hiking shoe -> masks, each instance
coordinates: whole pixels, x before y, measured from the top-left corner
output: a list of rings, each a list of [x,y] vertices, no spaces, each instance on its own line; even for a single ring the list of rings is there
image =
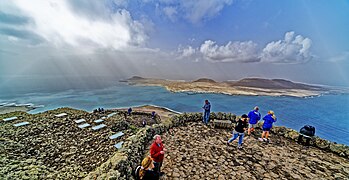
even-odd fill
[[[263,137],[263,141],[266,142],[269,140],[265,138],[264,139]]]
[[[238,149],[242,149],[242,145],[238,145]]]
[[[258,138],[259,141],[264,141],[263,138]]]

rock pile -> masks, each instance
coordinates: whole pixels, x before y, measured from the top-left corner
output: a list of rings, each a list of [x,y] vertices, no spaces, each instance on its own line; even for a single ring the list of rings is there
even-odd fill
[[[145,116],[136,114],[130,117],[125,120],[123,115],[117,114],[107,118],[103,118],[112,111],[108,111],[104,114],[87,112],[68,108],[62,108],[55,110],[33,115],[22,113],[17,114],[19,119],[10,122],[0,121],[0,152],[1,156],[0,165],[2,167],[0,171],[0,179],[9,177],[21,179],[30,178],[34,179],[43,178],[50,178],[54,179],[59,178],[67,179],[72,178],[82,178],[113,156],[118,151],[113,145],[124,140],[138,131],[138,127],[142,119],[147,118],[150,120],[150,115]],[[100,124],[94,121],[102,118],[107,126],[98,130],[94,130],[90,127],[83,128],[79,128],[75,120],[84,119],[88,123],[94,126]],[[14,127],[13,124],[24,120],[31,123],[24,127]],[[124,135],[114,139],[108,138],[112,135],[123,130]],[[67,112],[66,116],[58,117],[54,115]],[[9,117],[15,114],[8,114]]]

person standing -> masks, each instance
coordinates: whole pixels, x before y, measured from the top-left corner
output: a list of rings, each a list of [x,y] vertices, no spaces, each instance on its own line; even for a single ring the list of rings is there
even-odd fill
[[[260,141],[264,141],[269,142],[268,136],[269,136],[270,129],[271,129],[274,122],[276,122],[277,119],[274,112],[271,110],[269,110],[267,115],[263,117],[264,122],[262,127],[263,131],[261,138],[259,138]]]
[[[166,149],[165,149],[160,135],[155,135],[154,137],[154,141],[151,146],[150,151],[151,158],[153,159],[155,168],[153,169],[158,172],[159,172],[160,175],[163,175],[163,172],[160,171],[163,161],[165,152],[166,152]]]
[[[205,100],[205,103],[203,107],[202,107],[204,110],[203,118],[203,122],[207,125],[209,123],[210,113],[211,105],[209,101],[207,100]]]
[[[234,130],[233,133],[233,134],[232,138],[228,140],[227,145],[229,145],[229,143],[230,143],[238,137],[239,137],[238,146],[239,150],[240,148],[241,150],[243,141],[244,133],[244,132],[247,128],[247,120],[248,116],[245,114],[244,114],[240,117],[242,118],[238,120]]]
[[[129,116],[130,116],[132,112],[132,108],[131,107],[127,110],[129,111],[127,112]]]
[[[255,128],[259,120],[261,119],[261,114],[257,111],[259,111],[259,107],[257,105],[253,110],[248,113],[249,121],[248,135],[250,135],[252,131],[253,132],[254,132],[254,128]]]

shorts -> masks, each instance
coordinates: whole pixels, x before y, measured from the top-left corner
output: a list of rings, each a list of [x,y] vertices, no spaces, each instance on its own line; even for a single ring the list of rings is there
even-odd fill
[[[257,124],[249,124],[249,128],[253,128],[257,127]]]
[[[263,131],[270,131],[271,128],[264,128],[263,126]]]

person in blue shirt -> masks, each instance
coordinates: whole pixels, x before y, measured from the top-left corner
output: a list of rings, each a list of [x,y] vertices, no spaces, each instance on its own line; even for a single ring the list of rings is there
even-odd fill
[[[202,107],[204,110],[203,118],[203,122],[207,125],[209,123],[210,113],[211,105],[209,101],[207,100],[205,100],[205,103],[203,107]]]
[[[261,138],[259,138],[260,141],[264,141],[269,142],[268,136],[269,136],[270,129],[271,129],[274,122],[276,122],[277,119],[274,112],[270,110],[267,115],[263,117],[264,122],[262,127],[263,131]]]
[[[132,108],[130,107],[128,110],[128,115],[130,116],[132,112]]]
[[[248,134],[249,135],[252,133],[250,132],[254,132],[254,128],[255,128],[258,122],[261,118],[261,114],[258,112],[259,108],[257,105],[254,109],[255,110],[250,111],[248,114],[249,121]]]

